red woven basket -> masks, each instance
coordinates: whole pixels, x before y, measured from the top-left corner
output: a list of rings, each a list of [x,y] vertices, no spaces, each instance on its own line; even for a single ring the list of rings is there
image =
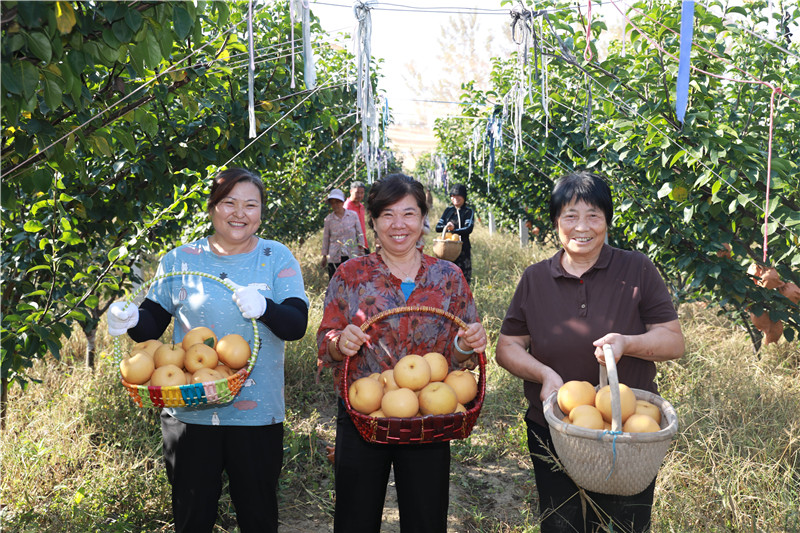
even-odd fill
[[[398,418],[394,417],[376,418],[361,413],[352,408],[349,398],[349,384],[348,379],[350,362],[354,357],[345,357],[343,376],[343,397],[346,408],[355,426],[364,440],[372,443],[395,444],[408,444],[441,442],[468,437],[477,421],[484,401],[486,384],[486,361],[484,353],[478,353],[478,393],[475,399],[465,405],[465,412],[409,418]],[[434,307],[418,306],[392,308],[377,314],[362,324],[361,329],[365,332],[375,323],[391,316],[403,313],[425,313],[439,315],[452,321],[461,328],[466,328],[467,324],[463,320],[448,312]]]

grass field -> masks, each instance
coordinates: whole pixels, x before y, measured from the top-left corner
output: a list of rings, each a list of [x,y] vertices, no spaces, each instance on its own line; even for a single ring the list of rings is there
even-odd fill
[[[687,353],[681,360],[658,365],[660,393],[677,408],[681,428],[659,474],[653,518],[654,532],[800,532],[800,351],[797,344],[769,345],[756,357],[746,333],[699,304],[683,304],[679,310],[687,341]],[[68,341],[64,360],[37,364],[31,372],[39,381],[24,391],[12,389],[7,427],[2,436],[2,530],[9,532],[147,532],[172,530],[169,490],[161,460],[160,435],[157,412],[132,406],[109,359],[110,343],[103,324],[99,345],[106,353],[93,372],[80,366],[85,343],[78,334]],[[535,245],[522,249],[514,235],[490,232],[480,224],[473,235],[474,294],[491,341],[487,356],[487,397],[479,420],[470,438],[452,443],[450,532],[530,533],[538,531],[536,492],[525,441],[523,385],[493,363],[494,345],[506,307],[524,267],[553,253]],[[317,373],[315,337],[328,276],[318,267],[320,236],[315,236],[294,249],[303,266],[311,308],[308,334],[300,341],[287,344],[286,379],[287,413],[284,468],[281,479],[281,532],[332,532],[333,472],[324,448],[334,440],[335,397],[329,372]],[[230,499],[225,491],[219,507],[218,532],[238,532]],[[399,531],[393,489],[389,488],[383,532]]]

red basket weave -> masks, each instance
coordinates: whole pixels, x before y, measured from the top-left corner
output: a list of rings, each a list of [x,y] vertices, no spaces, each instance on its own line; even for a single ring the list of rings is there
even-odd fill
[[[349,384],[348,379],[350,362],[354,357],[345,357],[343,376],[343,397],[346,408],[355,426],[364,440],[372,443],[395,444],[408,444],[441,442],[468,437],[477,421],[484,401],[486,384],[486,361],[484,353],[478,353],[479,376],[478,381],[478,393],[475,399],[465,405],[466,412],[408,418],[398,418],[394,417],[376,418],[361,413],[352,408],[349,398]],[[398,307],[381,312],[367,320],[360,328],[365,332],[373,324],[387,317],[403,313],[413,312],[435,314],[449,319],[461,328],[466,328],[467,324],[462,320],[449,312],[433,307],[418,306],[414,307]]]

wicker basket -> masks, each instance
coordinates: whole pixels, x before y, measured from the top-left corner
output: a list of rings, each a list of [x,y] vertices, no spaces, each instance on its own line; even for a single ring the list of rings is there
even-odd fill
[[[462,250],[462,240],[457,241],[444,239],[446,231],[445,229],[442,233],[441,238],[434,239],[433,247],[432,250],[435,257],[450,261],[455,261],[459,256]]]
[[[361,413],[352,408],[348,395],[349,387],[348,379],[350,362],[354,357],[345,357],[343,375],[343,397],[346,408],[355,426],[364,440],[372,443],[399,444],[433,443],[465,438],[469,436],[479,416],[485,395],[486,381],[486,361],[484,353],[478,353],[478,365],[480,372],[478,379],[478,392],[476,398],[464,406],[467,411],[442,415],[428,415],[423,417],[403,418],[388,417],[384,418],[375,418]],[[461,319],[443,310],[432,307],[420,306],[416,307],[399,307],[381,312],[364,322],[361,328],[365,333],[371,325],[388,317],[403,313],[427,313],[442,316],[452,321],[462,328],[468,326]]]
[[[662,414],[661,431],[649,433],[621,433],[619,385],[614,357],[607,345],[605,351],[606,366],[600,366],[600,388],[609,382],[612,398],[612,431],[586,429],[562,421],[564,414],[560,409],[556,400],[557,392],[552,393],[544,402],[544,416],[548,423],[555,450],[567,473],[578,486],[591,491],[606,494],[629,496],[643,491],[655,478],[678,428],[677,414],[671,404],[656,394],[640,389],[632,389],[638,399],[645,400],[658,406]]]
[[[241,389],[255,365],[260,344],[260,339],[256,319],[251,319],[254,337],[251,349],[251,355],[246,366],[226,378],[211,382],[163,387],[131,384],[122,379],[121,381],[134,403],[140,407],[184,407],[226,403],[232,401]],[[143,290],[155,283],[172,276],[194,275],[214,280],[222,284],[232,291],[236,290],[234,286],[222,279],[206,273],[194,271],[182,271],[169,273],[155,277],[144,284],[128,298],[127,303],[131,305],[136,296]],[[122,360],[123,356],[120,335],[114,338],[114,356],[117,363]]]

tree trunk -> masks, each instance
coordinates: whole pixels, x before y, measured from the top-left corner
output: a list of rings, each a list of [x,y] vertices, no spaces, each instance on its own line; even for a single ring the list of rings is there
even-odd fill
[[[1,382],[0,401],[0,431],[5,430],[6,424],[7,413],[8,397],[8,382],[7,378],[2,378]]]
[[[88,368],[94,369],[95,364],[96,348],[96,341],[97,327],[95,326],[94,328],[88,331],[84,330],[87,341],[86,351],[85,356],[85,363]]]

